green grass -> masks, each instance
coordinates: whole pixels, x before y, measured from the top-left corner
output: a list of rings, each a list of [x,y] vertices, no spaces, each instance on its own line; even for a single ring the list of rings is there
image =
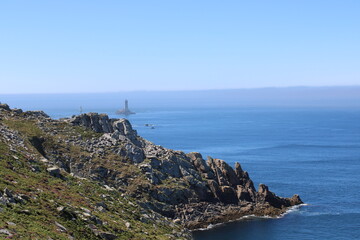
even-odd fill
[[[18,120],[12,119],[14,120],[3,120],[3,123],[8,126],[8,127],[16,130],[20,132],[24,135],[30,138],[36,136],[40,136],[44,133],[36,126],[35,121],[29,120],[23,121],[25,120]]]
[[[97,138],[98,138],[104,134],[102,133],[97,133],[86,128],[81,126],[73,126],[74,133],[81,135],[82,138],[86,140],[88,139]]]
[[[69,232],[77,239],[98,239],[86,225],[95,223],[89,221],[85,221],[79,218],[75,220],[68,219],[61,217],[56,208],[60,206],[65,206],[69,207],[75,211],[81,211],[80,207],[84,207],[92,211],[92,214],[107,224],[96,226],[103,231],[116,232],[120,239],[166,239],[165,233],[170,233],[174,229],[165,224],[159,225],[156,231],[151,223],[144,223],[140,221],[141,214],[139,208],[128,203],[136,201],[130,198],[125,199],[116,191],[109,191],[104,189],[97,183],[72,177],[68,175],[66,181],[49,176],[44,170],[45,166],[41,166],[42,171],[37,173],[31,171],[27,159],[18,154],[18,160],[14,159],[4,143],[0,142],[0,189],[8,188],[17,194],[24,194],[30,197],[31,201],[21,204],[16,204],[9,207],[5,207],[3,212],[0,212],[0,228],[6,228],[10,230],[16,231],[15,239],[46,239],[50,237],[54,239],[68,239]],[[100,202],[104,202],[110,210],[103,213],[94,210],[94,206]],[[68,229],[68,233],[60,233],[55,225],[55,220]],[[7,226],[6,222],[15,222],[17,226]],[[131,224],[131,231],[125,225],[126,221]],[[30,214],[26,215],[21,211],[29,210]]]
[[[79,147],[66,145],[61,140],[66,137],[67,132],[57,138],[41,131],[34,121],[25,121],[17,119],[0,120],[9,127],[20,132],[30,150],[38,159],[31,159],[21,152],[27,152],[20,148],[17,154],[10,151],[8,145],[0,140],[0,190],[7,188],[11,190],[16,194],[23,194],[32,199],[24,204],[16,204],[8,206],[0,206],[3,210],[0,214],[0,228],[6,228],[15,234],[12,239],[68,239],[69,234],[78,239],[100,239],[89,229],[88,224],[94,224],[101,231],[116,233],[120,239],[170,239],[165,234],[171,234],[173,230],[180,231],[181,226],[170,226],[169,222],[157,223],[155,229],[152,222],[140,221],[143,210],[136,205],[130,204],[129,201],[135,203],[136,201],[130,197],[122,196],[120,192],[106,190],[98,183],[90,180],[75,178],[64,172],[66,179],[62,180],[49,175],[46,170],[47,166],[38,161],[41,156],[28,140],[35,137],[44,139],[43,147],[47,150],[56,150],[60,152],[59,156],[68,155],[75,161],[80,161],[83,156],[87,157],[88,153]],[[115,155],[109,154],[105,159],[93,158],[94,163],[119,171],[121,178],[133,178],[129,183],[128,194],[139,192],[142,187],[147,187],[147,181],[136,166],[132,165]],[[81,211],[81,207],[89,209],[92,215],[100,219],[105,224],[101,225],[89,220],[83,220],[80,216],[73,220],[66,218],[58,212],[57,207],[66,207],[74,212]],[[66,127],[69,133],[80,134],[84,138],[98,137],[100,135],[93,132],[89,133],[85,130],[59,123],[58,130],[62,130]],[[104,202],[108,206],[109,210],[105,212],[95,210],[96,203]],[[67,233],[60,232],[56,226],[55,221],[61,224],[67,228]],[[41,172],[33,172],[31,168],[35,166],[39,168]],[[129,230],[125,225],[126,221],[132,225]],[[15,222],[15,226],[10,225],[6,222]],[[24,210],[28,210],[30,214],[24,214]]]

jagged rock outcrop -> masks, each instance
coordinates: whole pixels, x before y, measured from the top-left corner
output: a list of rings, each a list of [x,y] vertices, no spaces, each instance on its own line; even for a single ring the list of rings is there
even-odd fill
[[[69,120],[70,123],[74,125],[87,127],[98,133],[111,133],[115,130],[113,130],[112,122],[106,114],[90,113],[86,113],[88,114],[83,114],[76,116],[75,116]]]
[[[0,189],[0,206],[2,205],[17,204],[21,204],[30,199],[25,195],[21,194],[17,194],[6,188],[2,191]]]
[[[0,220],[1,224],[0,238],[8,238],[25,239],[29,238],[48,239],[185,239],[191,239],[190,232],[170,219],[140,205],[148,198],[142,198],[141,194],[130,197],[126,188],[143,184],[144,177],[137,168],[133,160],[123,156],[123,144],[132,142],[127,137],[131,132],[126,124],[123,132],[125,140],[114,139],[108,134],[97,134],[91,131],[72,126],[61,121],[51,119],[40,112],[24,112],[11,109],[9,110],[0,110],[0,172],[3,177],[0,192]],[[174,190],[170,186],[168,192]],[[179,192],[177,197],[183,197]],[[40,138],[42,141],[33,141]]]
[[[181,151],[176,151],[159,146],[138,136],[127,119],[110,119],[106,114],[89,113],[58,121],[49,119],[47,115],[41,112],[25,112],[26,118],[39,116],[38,126],[44,131],[56,136],[59,130],[55,130],[59,124],[65,122],[73,126],[80,126],[100,134],[89,139],[83,139],[82,135],[64,140],[66,144],[75,148],[82,154],[67,155],[63,148],[59,149],[50,147],[44,148],[41,154],[64,170],[76,176],[95,180],[113,189],[127,193],[139,200],[140,205],[172,218],[188,228],[192,229],[212,224],[236,219],[246,214],[267,215],[278,215],[285,212],[288,207],[301,204],[301,199],[296,194],[291,198],[284,198],[276,196],[266,185],[261,184],[257,192],[247,172],[243,170],[240,164],[236,163],[234,168],[230,167],[224,160],[208,157],[206,162],[200,153],[193,152],[186,154]],[[117,170],[118,165],[124,164],[124,161],[137,169],[125,174],[123,169]],[[54,176],[60,177],[60,169],[48,169],[48,172]],[[4,127],[0,131],[6,131]],[[128,165],[125,169],[131,169]],[[146,200],[142,201],[144,195]]]
[[[150,195],[158,201],[166,204],[166,208],[163,212],[169,216],[173,216],[177,215],[177,208],[171,206],[187,205],[196,202],[202,202],[241,206],[243,204],[251,203],[255,205],[263,205],[267,204],[278,209],[282,209],[302,203],[300,198],[295,195],[291,199],[278,197],[274,193],[270,191],[266,185],[261,184],[257,192],[254,185],[247,172],[242,169],[240,164],[236,163],[234,168],[230,167],[224,160],[208,157],[206,162],[200,153],[192,153],[186,154],[180,151],[171,150],[154,144],[137,136],[136,131],[132,129],[131,125],[128,120],[124,119],[117,120],[113,119],[109,119],[106,115],[100,114],[90,113],[73,117],[69,122],[74,125],[78,125],[87,127],[95,131],[109,134],[108,136],[119,141],[123,142],[123,149],[118,153],[133,160],[134,163],[141,163],[139,167],[148,179],[151,184],[160,186],[150,191]],[[159,187],[169,179],[175,179],[174,182],[178,182],[178,185],[183,187]],[[156,209],[162,212],[162,207]],[[186,184],[181,186],[180,182]],[[148,163],[143,163],[147,159]]]
[[[109,119],[108,115],[104,114],[92,113],[82,114],[77,116],[73,116],[72,118],[67,120],[73,125],[82,126],[89,128],[98,133],[112,133],[111,137],[118,139],[125,136],[130,139],[135,140],[137,135],[136,131],[132,129],[131,125],[127,119]]]
[[[269,191],[268,187],[264,184],[260,184],[259,187],[257,197],[258,195],[258,200],[259,202],[268,203],[272,206],[276,208],[280,208],[301,204],[302,202],[298,195],[295,195],[291,198],[283,198],[276,196],[273,192]]]
[[[27,119],[36,120],[47,120],[51,118],[44,112],[42,111],[26,111],[25,113],[24,111],[24,115]],[[22,109],[19,109],[15,111],[18,113],[23,111],[20,110]]]
[[[210,204],[225,204],[220,209],[226,208],[229,205],[240,206],[248,204],[252,204],[255,206],[263,206],[268,205],[277,209],[284,209],[288,207],[302,203],[300,198],[296,195],[290,199],[278,197],[274,193],[270,191],[266,185],[261,184],[257,192],[254,185],[247,172],[242,169],[240,164],[236,163],[234,168],[230,167],[224,160],[208,157],[206,162],[200,153],[190,153],[186,154],[180,151],[171,150],[154,144],[137,136],[136,131],[132,129],[131,125],[128,120],[124,119],[117,120],[113,119],[109,119],[106,115],[100,114],[90,113],[73,117],[69,122],[74,125],[84,126],[98,132],[104,133],[107,136],[123,143],[122,151],[117,153],[130,158],[140,168],[152,185],[160,186],[149,191],[152,198],[166,205],[157,205],[154,209],[167,215],[172,217],[177,215],[180,208],[175,206],[183,205],[188,206],[200,202],[206,202]],[[168,179],[173,179],[177,187],[162,187],[163,183],[170,180]],[[254,213],[256,208],[252,207]]]
[[[113,137],[119,139],[120,136],[125,136],[129,139],[133,141],[135,141],[137,136],[137,132],[134,130],[133,129],[130,123],[127,119],[120,119],[115,121],[114,120],[113,125],[114,132],[112,136]]]
[[[11,110],[8,104],[1,104],[0,102],[0,110],[10,111]]]

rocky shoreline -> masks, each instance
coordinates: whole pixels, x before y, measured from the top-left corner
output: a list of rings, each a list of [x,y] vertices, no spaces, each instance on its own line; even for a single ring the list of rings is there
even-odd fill
[[[238,218],[229,220],[224,222],[221,222],[213,224],[207,225],[206,227],[202,228],[198,228],[191,230],[193,232],[210,230],[211,229],[223,226],[224,225],[235,222],[239,222],[250,219],[277,219],[281,218],[295,210],[300,208],[303,206],[308,205],[306,204],[301,204],[297,205],[287,208],[285,212],[279,215],[272,216],[264,215],[258,215],[252,214],[248,215],[244,215]]]
[[[247,172],[243,170],[238,162],[233,170],[224,160],[209,158],[206,162],[200,153],[192,153],[186,154],[180,151],[175,151],[158,146],[139,137],[126,119],[117,120],[109,118],[105,115],[100,115],[92,113],[73,117],[65,121],[75,125],[85,126],[97,132],[111,134],[106,136],[124,141],[130,140],[127,149],[127,154],[139,167],[146,175],[152,184],[156,185],[170,177],[188,182],[192,189],[165,188],[152,192],[154,199],[172,206],[176,206],[172,213],[167,212],[167,206],[162,208],[157,206],[152,208],[174,219],[174,221],[179,222],[189,229],[205,228],[209,225],[234,220],[246,215],[267,216],[278,216],[286,212],[286,208],[303,203],[297,194],[290,198],[280,198],[270,191],[266,185],[261,183],[257,192]],[[144,163],[145,158],[150,161]]]
[[[205,161],[200,153],[186,153],[165,148],[139,137],[127,119],[110,119],[106,114],[88,113],[65,119],[55,120],[40,111],[23,112],[17,109],[11,109],[3,103],[0,107],[0,118],[9,121],[32,121],[35,125],[42,132],[41,136],[33,136],[30,140],[31,145],[36,149],[38,154],[49,162],[56,172],[61,173],[65,179],[67,174],[99,183],[134,199],[138,208],[156,213],[189,230],[205,228],[211,225],[233,221],[248,215],[276,217],[283,214],[291,207],[303,203],[297,194],[290,198],[282,198],[270,191],[266,185],[260,184],[257,191],[247,172],[242,169],[238,162],[232,169],[224,160],[209,157]],[[3,123],[2,131],[9,126]]]

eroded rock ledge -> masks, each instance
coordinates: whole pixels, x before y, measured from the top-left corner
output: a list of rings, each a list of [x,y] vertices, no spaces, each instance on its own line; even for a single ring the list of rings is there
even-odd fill
[[[42,136],[33,136],[30,141],[47,162],[53,166],[74,176],[95,181],[107,188],[118,191],[135,199],[138,207],[156,212],[172,220],[174,224],[181,224],[188,229],[204,228],[211,224],[220,223],[238,219],[243,216],[252,214],[260,216],[278,216],[284,213],[288,208],[303,203],[297,194],[290,198],[283,198],[270,191],[266,185],[260,184],[257,191],[247,172],[243,170],[239,162],[232,168],[224,160],[208,157],[206,161],[200,153],[187,153],[164,148],[142,138],[137,133],[127,119],[110,119],[106,114],[91,113],[83,114],[66,119],[54,120],[41,111],[30,111],[12,110],[6,105],[0,105],[0,112],[5,119],[9,116],[20,121],[33,121],[42,132]],[[12,134],[3,125],[3,136],[19,145],[24,144],[15,138],[16,134]],[[49,169],[49,174],[57,175],[58,169]],[[66,175],[61,179],[66,181]]]
[[[190,229],[202,228],[208,225],[237,219],[242,216],[251,214],[260,215],[277,216],[284,213],[289,207],[303,203],[299,196],[295,195],[291,198],[284,198],[277,196],[261,183],[257,191],[247,172],[242,169],[240,164],[236,163],[234,169],[223,160],[209,157],[206,162],[200,153],[191,153],[185,154],[184,152],[171,150],[154,144],[138,136],[127,119],[109,119],[107,115],[92,113],[75,116],[65,121],[77,126],[83,126],[104,134],[101,138],[100,142],[113,141],[122,145],[122,150],[114,152],[128,158],[141,169],[152,186],[146,189],[153,200],[142,204],[144,206],[152,209],[168,217],[173,218],[175,222],[181,223]]]

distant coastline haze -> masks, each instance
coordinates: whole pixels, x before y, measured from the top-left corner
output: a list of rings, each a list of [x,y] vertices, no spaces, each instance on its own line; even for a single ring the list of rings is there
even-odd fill
[[[100,93],[79,93],[57,94],[0,94],[0,102],[8,103],[11,107],[22,108],[25,110],[36,109],[52,110],[59,109],[74,109],[74,114],[78,112],[79,106],[83,106],[84,112],[95,111],[102,109],[113,109],[109,112],[114,112],[123,107],[125,98],[129,100],[129,106],[131,110],[137,112],[145,109],[149,110],[163,108],[196,108],[259,107],[305,107],[356,108],[360,108],[360,86],[343,86],[341,87],[299,87],[244,89],[180,91],[131,91]]]

